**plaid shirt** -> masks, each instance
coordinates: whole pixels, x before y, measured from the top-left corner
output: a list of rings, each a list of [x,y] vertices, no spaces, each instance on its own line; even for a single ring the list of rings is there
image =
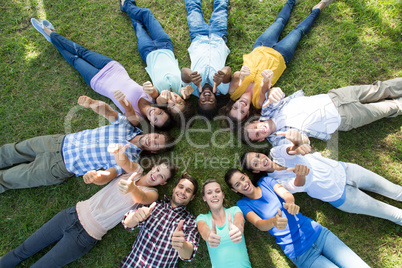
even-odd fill
[[[285,126],[279,129],[276,129],[276,132],[267,137],[267,139],[273,146],[277,146],[292,143],[282,135],[278,135],[274,134],[279,131],[280,132],[285,132],[290,129],[296,129],[310,137],[316,138],[322,140],[329,140],[331,137],[331,135],[325,132],[321,132],[312,130],[305,128],[301,130],[297,128],[289,126]],[[261,112],[261,117],[258,119],[261,121],[266,121],[276,117],[278,117],[278,115],[281,111],[281,109],[289,103],[289,101],[295,98],[302,97],[304,96],[304,91],[300,90],[285,98],[284,99],[285,93],[282,98],[278,103],[271,103],[266,107],[263,108]]]
[[[185,261],[191,261],[195,256],[199,242],[199,237],[195,217],[182,206],[174,208],[172,207],[169,199],[165,195],[165,200],[158,200],[156,206],[148,219],[142,222],[135,227],[125,229],[132,230],[138,227],[141,228],[130,252],[121,262],[121,267],[136,267],[140,268],[149,267],[176,267],[178,262],[179,254],[171,245],[171,238],[180,220],[184,220],[183,230],[185,234],[185,239],[193,245],[193,253],[190,259]]]
[[[122,168],[117,165],[114,159],[114,155],[108,152],[107,149],[108,145],[112,143],[118,143],[124,145],[128,143],[131,145],[126,149],[126,154],[130,161],[137,162],[139,158],[139,154],[142,150],[129,142],[127,142],[142,132],[141,130],[131,125],[125,116],[119,114],[117,119],[109,125],[90,130],[86,130],[76,133],[66,135],[63,141],[62,150],[64,162],[68,171],[75,174],[77,176],[81,176],[91,170],[107,169],[111,167],[115,168],[118,176],[126,172]]]

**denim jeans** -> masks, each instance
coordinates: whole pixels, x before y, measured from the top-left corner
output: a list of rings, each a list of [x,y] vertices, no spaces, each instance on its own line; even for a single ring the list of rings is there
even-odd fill
[[[379,194],[398,201],[402,201],[402,186],[397,185],[387,180],[379,175],[364,168],[358,165],[350,163],[345,163],[347,180],[346,190],[346,197],[345,202],[337,209],[351,213],[364,214],[389,220],[402,226],[402,209],[400,209],[375,199],[362,191],[361,190],[365,190]]]
[[[91,249],[94,247],[98,240],[91,237],[83,228],[78,218],[75,207],[71,207],[60,212],[51,219],[20,245],[18,247],[4,255],[0,260],[0,267],[5,268],[14,267],[24,260],[38,252],[44,248],[55,243],[51,250],[49,251],[31,267],[62,267],[73,261],[78,259],[87,253]]]
[[[297,267],[322,268],[334,268],[341,267],[360,268],[369,267],[364,261],[327,228],[323,227],[321,233],[311,247],[305,252],[301,255],[291,260]]]
[[[82,76],[87,84],[90,85],[91,80],[106,64],[113,60],[113,59],[98,53],[92,51],[87,49],[64,37],[54,32],[52,32],[50,36],[52,42],[56,47],[69,64],[73,66]]]
[[[158,49],[170,49],[174,54],[173,44],[170,38],[163,29],[159,22],[154,16],[150,9],[137,7],[133,0],[126,0],[121,10],[125,12],[130,16],[137,37],[138,47],[139,53],[144,62],[146,62],[147,55],[151,52]]]
[[[190,41],[193,41],[194,38],[199,35],[206,35],[208,36],[213,33],[219,36],[225,40],[225,42],[227,41],[226,37],[227,33],[227,24],[228,10],[229,0],[214,0],[214,7],[213,12],[210,19],[210,26],[205,21],[201,7],[201,0],[185,0],[185,2],[187,13],[187,20],[189,28],[190,37]]]
[[[312,11],[306,19],[305,19],[294,29],[284,38],[278,43],[279,37],[288,21],[293,7],[296,0],[288,0],[283,8],[278,15],[274,23],[261,34],[257,39],[254,45],[253,49],[257,47],[263,46],[270,47],[274,49],[280,53],[284,58],[286,64],[288,64],[292,58],[298,44],[300,40],[311,28],[315,20],[320,14],[320,9],[317,8]]]

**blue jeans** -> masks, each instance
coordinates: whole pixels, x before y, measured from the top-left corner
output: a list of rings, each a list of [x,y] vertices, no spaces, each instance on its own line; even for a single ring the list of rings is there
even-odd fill
[[[94,247],[98,240],[91,237],[83,228],[78,218],[75,207],[71,207],[60,212],[51,219],[20,245],[18,247],[4,255],[0,260],[0,267],[5,268],[14,267],[24,260],[46,247],[55,243],[56,243],[50,251],[49,251],[31,267],[62,267],[73,261],[78,259],[87,253],[91,249]]]
[[[229,0],[214,0],[214,9],[210,19],[210,26],[205,21],[201,7],[201,0],[185,0],[185,2],[187,13],[187,20],[189,28],[190,38],[191,42],[198,35],[205,35],[209,36],[212,32],[225,40],[225,42],[227,41],[226,37],[227,33],[227,24],[228,10]]]
[[[278,43],[279,37],[288,21],[293,7],[296,0],[288,0],[283,8],[278,15],[274,23],[261,34],[257,39],[254,45],[253,49],[257,47],[263,46],[270,47],[274,49],[280,53],[284,58],[286,64],[288,64],[293,57],[295,51],[298,44],[300,40],[311,28],[315,20],[320,14],[320,9],[317,8],[313,10],[305,20],[304,20],[284,38]]]
[[[364,261],[327,228],[323,227],[321,233],[311,247],[305,252],[301,255],[291,260],[297,267],[322,268],[331,268],[344,267],[357,268],[369,267]]]
[[[364,168],[358,165],[350,163],[345,163],[346,169],[347,183],[345,191],[346,191],[346,197],[345,202],[337,209],[351,213],[364,214],[389,220],[402,226],[402,209],[390,205],[375,199],[359,189],[365,190],[379,194],[398,201],[402,201],[402,186],[397,185],[387,180],[379,175]]]
[[[92,51],[87,49],[64,37],[54,32],[52,32],[50,36],[52,44],[54,44],[59,51],[61,55],[65,58],[67,62],[75,68],[82,76],[87,84],[90,85],[91,80],[106,64],[113,60],[113,59],[98,53]]]
[[[150,9],[137,7],[133,0],[126,0],[121,10],[125,12],[130,16],[137,37],[138,47],[139,53],[144,62],[146,62],[147,55],[151,52],[158,49],[170,49],[174,54],[173,44],[170,38],[163,29],[158,20],[154,16]]]

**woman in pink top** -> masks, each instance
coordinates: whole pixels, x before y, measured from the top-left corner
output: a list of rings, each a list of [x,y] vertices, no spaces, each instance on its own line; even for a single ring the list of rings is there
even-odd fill
[[[166,184],[167,180],[176,174],[176,167],[167,162],[161,162],[153,167],[148,173],[143,173],[141,167],[134,163],[136,171],[126,174],[114,179],[112,175],[104,171],[91,171],[84,175],[84,182],[102,185],[111,182],[86,201],[78,202],[76,206],[63,210],[51,219],[20,245],[0,258],[0,267],[15,267],[21,262],[44,248],[55,243],[57,244],[31,267],[61,267],[78,259],[87,253],[105,234],[122,220],[126,212],[137,208],[140,204],[149,205],[158,199],[158,191],[154,186]],[[120,146],[109,151],[113,153],[118,164],[123,166],[127,164],[127,159],[123,158],[125,148]]]
[[[172,120],[165,108],[153,104],[152,99],[148,97],[141,86],[131,79],[123,66],[119,63],[108,57],[89,50],[62,36],[56,33],[52,24],[46,20],[38,21],[32,17],[31,23],[47,40],[56,46],[60,53],[83,77],[86,83],[96,92],[111,99],[114,103],[126,116],[131,122],[130,118],[135,121],[133,124],[138,123],[138,119],[137,115],[142,118],[147,118],[151,125],[161,130],[166,130],[172,126]],[[135,111],[127,111],[119,104],[119,98],[124,94],[127,99],[132,105]]]

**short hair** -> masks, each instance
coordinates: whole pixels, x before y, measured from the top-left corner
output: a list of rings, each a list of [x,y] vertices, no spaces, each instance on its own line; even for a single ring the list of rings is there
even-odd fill
[[[214,96],[215,98],[215,106],[211,109],[204,109],[200,107],[199,103],[197,103],[197,113],[200,115],[205,117],[209,120],[213,120],[213,119],[218,112],[218,102],[216,94],[212,92],[213,88],[211,84],[207,83],[205,83],[202,89],[203,92],[207,87],[209,89]]]
[[[186,179],[190,181],[194,186],[193,195],[195,196],[196,192],[197,194],[198,188],[198,183],[196,179],[189,174],[190,173],[185,172],[182,176],[178,178],[176,182],[175,187],[178,185],[181,180]]]

